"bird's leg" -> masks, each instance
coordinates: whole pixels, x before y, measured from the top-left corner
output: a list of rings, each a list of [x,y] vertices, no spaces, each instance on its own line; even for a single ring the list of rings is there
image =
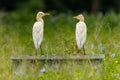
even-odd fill
[[[41,54],[43,54],[42,51],[42,45],[40,46]]]
[[[84,44],[83,46],[84,56],[86,54],[85,51]]]
[[[81,49],[77,49],[77,53],[80,53],[81,51]]]
[[[35,55],[37,55],[38,51],[38,50],[37,48]]]
[[[37,60],[36,61],[37,52],[38,54],[38,49],[36,49],[35,55],[33,55],[32,67],[35,68]]]
[[[75,47],[78,48],[76,43]]]
[[[77,52],[80,53],[81,49],[80,51],[79,48]]]
[[[77,49],[77,53],[80,53],[80,50],[76,48],[78,48],[77,44],[76,43],[75,48]]]

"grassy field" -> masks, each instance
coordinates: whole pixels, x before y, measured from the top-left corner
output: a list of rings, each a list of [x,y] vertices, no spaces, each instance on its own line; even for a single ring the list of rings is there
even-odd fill
[[[46,73],[41,74],[37,74],[37,72],[33,70],[26,74],[18,75],[14,75],[12,71],[12,64],[10,58],[10,56],[14,55],[29,54],[35,54],[35,50],[34,45],[32,39],[32,27],[35,21],[35,19],[36,13],[29,13],[29,11],[23,11],[19,10],[15,12],[4,13],[0,12],[0,65],[0,80],[120,80],[120,21],[120,14],[116,14],[113,12],[107,13],[107,14],[103,16],[92,14],[84,14],[85,18],[85,21],[87,25],[88,30],[87,35],[87,39],[85,45],[86,53],[89,54],[96,54],[101,53],[106,55],[105,59],[103,60],[103,64],[101,67],[97,68],[92,66],[88,64],[84,64],[81,69],[80,66],[74,63],[72,66],[68,64],[64,65],[62,70],[59,71],[59,67],[57,70],[50,70],[48,67]],[[76,16],[70,13],[66,14],[61,13],[63,14],[58,14],[44,17],[45,24],[44,31],[44,41],[42,45],[42,49],[44,54],[53,54],[57,53],[62,54],[69,54],[76,53],[77,49],[75,47],[75,25],[78,22],[71,17]]]

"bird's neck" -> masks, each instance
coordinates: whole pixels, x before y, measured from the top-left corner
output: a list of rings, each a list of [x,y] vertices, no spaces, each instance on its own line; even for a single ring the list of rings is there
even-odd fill
[[[80,20],[79,22],[83,22],[83,23],[85,22]]]
[[[40,19],[36,21],[41,22],[44,24],[44,22],[42,18],[40,18]]]

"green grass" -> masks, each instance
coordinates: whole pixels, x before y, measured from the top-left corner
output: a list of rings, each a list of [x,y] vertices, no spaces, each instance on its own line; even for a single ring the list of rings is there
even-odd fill
[[[32,27],[35,21],[35,19],[36,13],[29,13],[29,11],[24,11],[19,11],[6,13],[4,16],[0,17],[0,46],[1,44],[0,51],[0,80],[120,80],[120,28],[120,14],[116,14],[112,12],[105,15],[105,16],[101,17],[97,15],[89,14],[85,14],[85,21],[87,25],[88,30],[86,43],[85,44],[86,48],[86,52],[89,54],[95,54],[102,53],[106,55],[102,66],[97,68],[92,66],[88,64],[84,64],[83,66],[80,66],[74,63],[73,64],[72,66],[69,64],[64,65],[62,70],[59,70],[59,66],[56,70],[52,70],[47,67],[47,69],[46,73],[40,75],[35,71],[31,69],[29,73],[17,76],[13,75],[12,68],[12,64],[10,58],[10,56],[14,55],[29,54],[35,54],[35,50],[34,45],[32,39]],[[53,54],[57,53],[62,54],[71,54],[76,52],[77,51],[75,47],[75,26],[77,22],[77,21],[72,18],[74,15],[70,13],[66,14],[58,14],[54,16],[48,16],[44,17],[45,24],[44,31],[44,41],[42,45],[43,53],[46,54]],[[115,54],[114,58],[111,56]]]

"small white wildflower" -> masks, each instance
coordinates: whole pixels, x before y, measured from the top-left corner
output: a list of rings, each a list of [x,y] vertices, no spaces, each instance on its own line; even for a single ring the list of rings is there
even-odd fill
[[[113,53],[112,52],[111,57],[115,57],[115,53]]]
[[[39,69],[41,70],[38,72],[43,73],[47,70],[45,68],[41,68],[43,69]]]

